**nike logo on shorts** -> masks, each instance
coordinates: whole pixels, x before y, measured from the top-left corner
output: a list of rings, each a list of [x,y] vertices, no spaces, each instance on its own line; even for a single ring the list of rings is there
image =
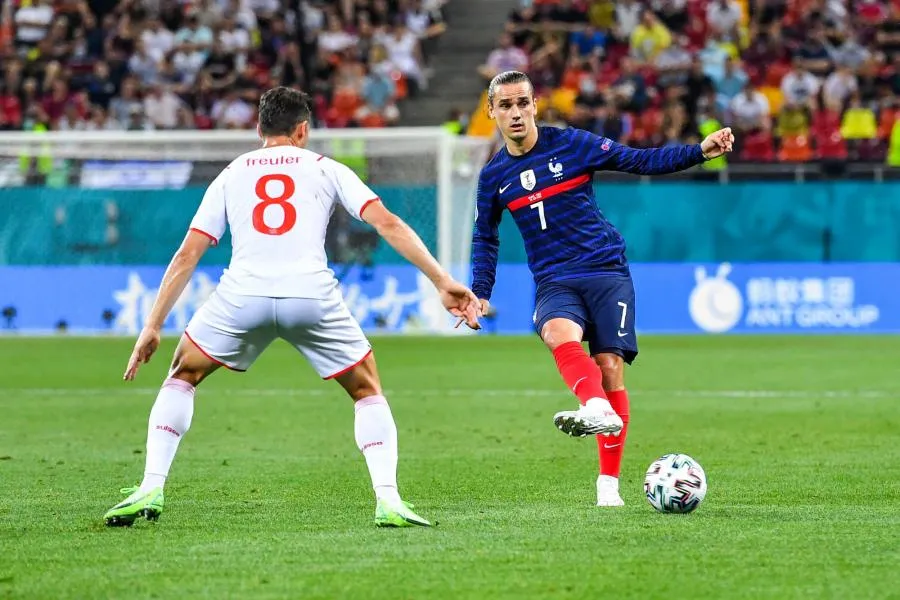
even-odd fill
[[[621,330],[617,332],[618,337],[624,337],[628,335],[628,332],[622,331]]]

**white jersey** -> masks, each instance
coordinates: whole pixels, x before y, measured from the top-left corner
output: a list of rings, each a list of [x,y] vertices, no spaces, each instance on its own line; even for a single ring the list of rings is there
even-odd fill
[[[338,285],[333,273],[328,267],[324,245],[328,224],[336,203],[340,202],[353,217],[359,219],[368,204],[378,200],[376,194],[345,165],[311,151],[291,146],[276,146],[247,153],[234,160],[209,186],[190,227],[218,243],[228,224],[232,239],[232,258],[219,283],[219,290],[239,295],[323,299],[329,298]]]

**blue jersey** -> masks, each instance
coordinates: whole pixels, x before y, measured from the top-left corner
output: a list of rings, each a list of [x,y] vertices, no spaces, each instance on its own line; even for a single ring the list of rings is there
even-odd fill
[[[604,217],[595,200],[593,184],[594,171],[611,170],[646,175],[671,173],[689,168],[704,161],[700,144],[648,149],[634,149],[582,130],[541,127],[536,145],[523,156],[511,156],[504,146],[481,170],[478,183],[472,257],[473,265],[472,291],[480,298],[489,299],[494,285],[499,246],[499,224],[504,210],[509,210],[523,237],[529,266],[537,284],[608,272],[621,274],[629,272],[625,256],[625,241],[613,225]]]

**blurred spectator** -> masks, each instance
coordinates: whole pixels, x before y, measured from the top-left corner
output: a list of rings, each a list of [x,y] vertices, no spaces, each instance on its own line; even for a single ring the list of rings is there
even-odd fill
[[[735,0],[712,0],[707,4],[706,15],[707,24],[713,32],[722,36],[726,39],[737,40],[738,36],[737,30],[742,16],[741,5]]]
[[[36,0],[30,4],[22,3],[15,13],[14,18],[16,29],[16,45],[21,55],[31,52],[45,36],[54,18],[54,11],[51,0]]]
[[[233,129],[244,129],[250,127],[255,116],[254,108],[240,97],[236,90],[231,90],[227,91],[224,97],[216,102],[213,106],[210,115],[217,123],[220,128]],[[174,128],[178,123],[179,110],[181,106],[176,109]]]
[[[408,30],[404,21],[398,18],[394,23],[389,33],[380,37],[379,42],[386,48],[388,60],[414,85],[410,85],[410,93],[414,95],[418,89],[425,89],[427,82],[422,59],[421,49],[417,37]]]
[[[770,108],[768,100],[764,95],[754,88],[752,82],[748,82],[742,92],[732,99],[730,107],[734,127],[741,132],[751,132],[762,129],[767,131],[770,127]]]
[[[671,33],[652,11],[648,9],[643,11],[640,22],[632,32],[629,39],[632,57],[641,62],[653,62],[658,55],[672,43]]]
[[[147,95],[144,100],[144,113],[151,124],[158,129],[174,129],[177,124],[178,110],[182,105],[182,101],[172,90],[171,86],[160,84],[154,84]]]
[[[684,85],[687,81],[692,63],[692,56],[688,48],[689,42],[685,36],[679,36],[676,41],[657,56],[654,64],[659,74],[658,81],[660,86],[667,87]]]
[[[621,0],[615,4],[615,9],[617,37],[623,40],[628,40],[637,27],[641,20],[641,16],[644,11],[643,6],[636,0]]]
[[[724,110],[729,106],[733,98],[735,97],[744,89],[749,78],[742,68],[736,64],[735,60],[730,57],[726,59],[724,71],[721,78],[713,82],[717,93],[717,103],[720,108]]]
[[[793,68],[785,75],[781,82],[781,88],[786,104],[803,105],[807,105],[811,104],[820,87],[820,82],[818,78],[804,68],[805,62],[799,59],[794,59]]]
[[[488,57],[486,63],[479,68],[480,73],[485,79],[490,80],[499,73],[510,70],[528,71],[529,59],[523,50],[513,45],[513,41],[511,35],[504,33],[500,38],[498,48],[492,51]]]
[[[806,107],[800,104],[788,103],[779,112],[776,129],[776,134],[780,137],[784,137],[804,135],[808,134],[809,130],[809,114]]]
[[[858,86],[855,74],[849,67],[841,65],[832,73],[827,77],[823,85],[822,92],[824,104],[829,107],[840,109],[845,103],[851,94],[855,94],[858,90]]]

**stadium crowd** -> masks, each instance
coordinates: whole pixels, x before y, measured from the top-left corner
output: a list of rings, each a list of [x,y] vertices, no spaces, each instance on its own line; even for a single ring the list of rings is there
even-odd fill
[[[350,126],[380,127],[397,122],[403,101],[427,85],[429,70],[426,60],[430,42],[445,30],[441,9],[445,0],[20,0],[8,0],[0,16],[0,130],[109,130],[254,128],[256,104],[261,91],[278,84],[298,86],[313,93],[317,126],[339,127]]]
[[[505,69],[527,70],[539,96],[539,119],[545,124],[572,124],[637,147],[697,141],[723,124],[732,126],[738,135],[737,161],[872,160],[900,166],[900,102],[900,0],[571,0],[524,0],[509,18],[498,45],[479,70],[486,79]]]

